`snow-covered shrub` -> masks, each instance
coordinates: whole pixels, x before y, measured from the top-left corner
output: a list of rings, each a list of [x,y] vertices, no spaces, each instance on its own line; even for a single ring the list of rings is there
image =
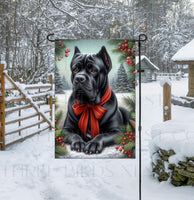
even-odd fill
[[[194,147],[193,149],[194,137],[192,127],[187,124],[176,123],[172,121],[168,121],[158,125],[158,124],[152,127],[151,136],[152,134],[152,140],[150,144],[152,163],[152,171],[154,176],[160,181],[170,181],[174,186],[190,185],[194,186]]]

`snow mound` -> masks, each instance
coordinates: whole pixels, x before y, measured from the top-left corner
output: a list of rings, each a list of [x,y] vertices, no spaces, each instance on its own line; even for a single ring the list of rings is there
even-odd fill
[[[3,64],[5,69],[6,69],[7,64],[6,61],[0,61],[0,64]]]
[[[160,86],[163,87],[166,83],[171,86],[171,83],[170,79],[166,78],[164,78],[160,80]]]
[[[173,61],[194,61],[194,38],[193,40],[179,50],[172,58]]]
[[[116,158],[120,158],[122,157],[122,153],[121,152],[116,150],[115,147],[118,145],[114,145],[110,147],[106,147],[102,152],[103,153],[97,154],[86,154],[82,152],[71,151],[70,145],[66,144],[67,149],[69,153],[67,155],[63,156],[60,157],[63,158],[72,158],[83,159],[100,158],[100,159],[105,158],[111,158],[115,159]]]
[[[151,135],[152,139],[150,143],[151,151],[152,154],[160,149],[169,150],[174,150],[176,154],[173,156],[171,156],[170,162],[176,163],[184,158],[189,157],[193,157],[194,155],[194,127],[193,123],[181,123],[183,124],[173,121],[168,121],[163,123],[154,125],[151,130]]]

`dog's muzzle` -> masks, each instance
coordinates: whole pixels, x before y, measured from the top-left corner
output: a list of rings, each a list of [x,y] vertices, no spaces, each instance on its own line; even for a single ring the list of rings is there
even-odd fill
[[[75,81],[76,84],[80,83],[83,84],[86,82],[86,77],[84,75],[80,74],[76,76],[74,81]]]

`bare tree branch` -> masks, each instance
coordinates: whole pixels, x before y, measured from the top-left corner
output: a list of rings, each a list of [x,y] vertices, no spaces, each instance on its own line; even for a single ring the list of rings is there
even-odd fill
[[[66,11],[63,10],[56,6],[56,4],[52,1],[54,0],[49,0],[53,7],[60,11],[61,12],[67,15],[77,21],[79,20],[77,19]]]
[[[77,1],[78,0],[72,0],[72,2],[80,7],[91,8],[106,9],[103,7],[90,5],[86,5]]]
[[[40,1],[42,0],[39,0],[39,7],[41,12],[46,19],[50,21],[54,22],[54,21],[46,16],[41,6],[41,5]]]

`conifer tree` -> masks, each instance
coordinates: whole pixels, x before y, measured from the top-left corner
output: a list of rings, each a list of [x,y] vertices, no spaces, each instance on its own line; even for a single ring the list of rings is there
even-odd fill
[[[62,81],[60,76],[59,71],[57,66],[55,66],[55,93],[58,94],[63,94],[64,93],[64,89]]]
[[[66,91],[67,90],[71,89],[71,87],[67,80],[66,79],[64,75],[63,75],[62,79],[63,87]]]
[[[121,92],[125,93],[126,91],[126,93],[131,91],[130,87],[129,86],[130,84],[129,79],[127,75],[126,71],[123,64],[121,64],[118,70],[117,75],[116,88],[116,92]]]

